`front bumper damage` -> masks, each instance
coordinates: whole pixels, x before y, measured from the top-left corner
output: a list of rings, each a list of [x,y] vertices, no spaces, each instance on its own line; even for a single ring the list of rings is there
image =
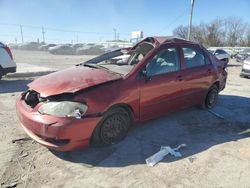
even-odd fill
[[[80,119],[66,117],[60,118],[62,117],[56,117],[48,115],[43,115],[38,112],[39,104],[36,107],[32,108],[26,104],[22,97],[19,97],[16,102],[17,114],[26,133],[32,138],[42,145],[54,150],[61,151],[66,151],[89,147],[89,145],[92,134],[101,117],[88,117]]]

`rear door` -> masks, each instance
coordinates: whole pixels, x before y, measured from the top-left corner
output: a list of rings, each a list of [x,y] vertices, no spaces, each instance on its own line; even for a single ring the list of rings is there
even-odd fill
[[[165,45],[153,55],[146,66],[147,77],[142,77],[140,81],[140,112],[141,120],[146,120],[161,116],[162,115],[174,111],[180,107],[182,103],[181,99],[182,93],[182,81],[180,73],[180,49],[176,46],[170,45],[172,46]]]
[[[185,83],[182,88],[184,93],[185,93],[185,103],[184,103],[186,107],[191,106],[202,103],[209,87],[210,87],[213,82],[215,73],[214,71],[215,71],[212,64],[209,59],[203,51],[202,49],[195,45],[187,45],[189,46],[184,46],[180,49],[182,49],[182,57],[183,61],[182,68],[181,72],[183,80]]]

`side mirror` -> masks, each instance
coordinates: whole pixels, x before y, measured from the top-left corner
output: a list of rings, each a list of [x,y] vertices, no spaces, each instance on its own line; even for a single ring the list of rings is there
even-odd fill
[[[143,77],[147,77],[147,71],[145,67],[141,72],[143,76]]]
[[[150,81],[151,79],[151,75],[150,77],[147,73],[147,71],[145,67],[141,72],[141,74],[144,78],[146,82]]]

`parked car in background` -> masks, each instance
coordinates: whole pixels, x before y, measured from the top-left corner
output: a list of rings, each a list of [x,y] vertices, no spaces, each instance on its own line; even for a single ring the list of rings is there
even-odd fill
[[[235,57],[237,62],[242,62],[249,57],[250,57],[250,49],[245,49],[241,51],[235,56],[237,57]]]
[[[48,49],[49,53],[53,54],[62,55],[74,55],[75,53],[75,49],[72,47],[68,45],[56,45],[58,46],[50,47]]]
[[[48,49],[48,48],[56,46],[56,44],[45,44],[40,46],[39,45],[38,50],[43,51],[47,51]]]
[[[243,61],[242,69],[240,75],[241,77],[248,78],[246,77],[250,78],[250,56]]]
[[[216,58],[226,63],[227,65],[231,57],[230,54],[225,51],[226,50],[221,49],[211,50],[209,49],[210,52],[214,55],[215,55]]]
[[[8,44],[8,47],[11,49],[18,49],[19,47],[19,45],[17,44],[12,43]]]
[[[77,47],[76,54],[77,55],[99,55],[104,53],[106,52],[102,49],[98,47],[94,46],[86,46],[78,48]]]
[[[3,76],[9,73],[13,73],[16,72],[16,63],[14,62],[12,53],[9,47],[6,45],[0,42],[0,81],[2,77]]]
[[[76,49],[84,46],[84,44],[82,43],[76,43],[71,46],[76,50]]]
[[[138,122],[156,118],[175,111],[197,105],[208,108],[213,108],[216,104],[219,92],[224,89],[227,77],[226,64],[221,62],[200,45],[189,41],[170,37],[147,37],[128,50],[127,54],[129,57],[126,63],[120,64],[113,60],[117,56],[126,55],[122,50],[113,52],[109,52],[71,68],[60,71],[38,78],[28,85],[29,89],[21,94],[16,101],[17,114],[22,125],[27,134],[41,144],[54,150],[67,151],[86,147],[91,143],[95,145],[108,145],[116,143],[122,140],[126,135],[133,122]]]
[[[38,50],[38,48],[41,44],[37,42],[26,42],[28,43],[19,44],[19,45],[18,49],[23,50]]]
[[[107,52],[113,51],[119,49],[121,48],[117,45],[113,45],[106,48],[102,48]]]

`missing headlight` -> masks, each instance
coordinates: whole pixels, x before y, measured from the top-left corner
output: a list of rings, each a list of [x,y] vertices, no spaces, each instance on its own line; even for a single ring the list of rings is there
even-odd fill
[[[31,107],[34,108],[39,102],[39,94],[37,92],[33,91],[29,90],[31,91],[26,92],[25,96],[24,97],[25,103]]]

